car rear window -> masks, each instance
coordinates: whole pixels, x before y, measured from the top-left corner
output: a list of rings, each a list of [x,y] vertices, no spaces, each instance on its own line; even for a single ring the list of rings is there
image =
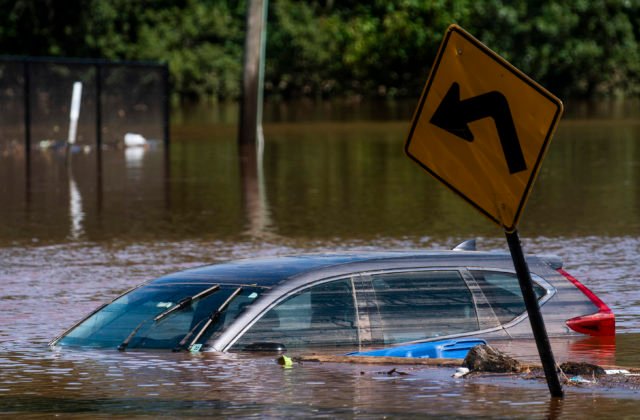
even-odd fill
[[[489,270],[472,270],[471,273],[484,294],[493,311],[501,323],[507,323],[524,313],[526,310],[522,294],[516,274],[512,273],[488,271]],[[534,281],[533,284],[534,291],[538,300],[546,295],[546,290]]]
[[[421,271],[419,272],[387,273],[370,276],[377,303],[385,344],[405,342],[463,333],[479,329],[478,318],[471,292],[458,271]]]

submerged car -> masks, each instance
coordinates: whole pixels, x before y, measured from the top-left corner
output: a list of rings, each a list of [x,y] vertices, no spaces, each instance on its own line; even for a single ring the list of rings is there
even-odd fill
[[[473,242],[466,242],[450,251],[351,252],[301,255],[240,260],[191,269],[161,277],[143,284],[99,308],[53,341],[50,345],[127,349],[162,349],[198,351],[276,351],[339,347],[345,350],[357,350],[462,337],[493,339],[531,337],[532,333],[510,253],[476,251]],[[615,334],[615,319],[611,310],[592,292],[564,270],[561,258],[550,256],[528,256],[527,260],[549,337],[580,335],[610,336]]]

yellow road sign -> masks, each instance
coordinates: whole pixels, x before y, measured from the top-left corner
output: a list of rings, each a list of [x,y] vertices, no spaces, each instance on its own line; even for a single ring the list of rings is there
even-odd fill
[[[405,148],[406,153],[430,173],[460,195],[496,223],[511,232],[515,229],[553,134],[563,111],[562,102],[545,89],[457,25],[452,25],[447,30],[415,113]]]

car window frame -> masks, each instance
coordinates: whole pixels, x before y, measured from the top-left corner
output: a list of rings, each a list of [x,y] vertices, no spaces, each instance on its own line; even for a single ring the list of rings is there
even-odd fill
[[[536,273],[530,272],[531,280],[545,290],[546,294],[537,300],[540,308],[548,301],[556,295],[557,289],[552,284]],[[487,267],[479,266],[468,266],[466,269],[470,278],[474,278],[472,271],[485,271],[513,275],[517,280],[517,274],[515,270],[511,270]],[[528,313],[525,307],[524,312],[505,323],[500,322],[498,328],[492,328],[486,332],[498,330],[506,330],[528,318]],[[478,292],[488,301],[481,288],[478,284]],[[495,313],[493,314],[499,319]]]
[[[359,305],[359,296],[362,292],[358,288],[357,284],[368,276],[376,274],[389,274],[407,272],[436,271],[454,271],[458,272],[470,291],[478,319],[479,329],[473,331],[442,336],[436,338],[407,341],[406,344],[452,339],[473,335],[486,334],[505,330],[529,317],[526,311],[509,322],[502,325],[498,320],[494,327],[483,327],[480,316],[481,312],[486,319],[497,318],[494,312],[488,313],[477,306],[479,302],[487,299],[471,273],[471,271],[480,270],[503,273],[517,276],[514,270],[476,265],[453,266],[444,265],[440,266],[421,267],[415,266],[386,268],[363,268],[357,271],[340,273],[323,277],[317,277],[309,281],[286,290],[282,295],[270,299],[264,294],[258,308],[233,321],[235,325],[229,326],[228,330],[215,340],[210,341],[205,344],[208,350],[225,352],[230,351],[237,351],[233,347],[240,338],[260,319],[270,310],[288,298],[307,289],[321,284],[339,280],[349,278],[355,291],[355,300],[356,316],[358,320],[358,337],[362,337],[363,333],[361,329]],[[539,301],[540,307],[556,294],[556,290],[551,284],[535,273],[531,273],[532,280],[544,288],[546,293]],[[269,289],[269,293],[277,293],[277,288]]]
[[[351,281],[352,295],[354,299],[354,304],[356,320],[358,315],[357,310],[357,302],[355,294],[353,277],[358,277],[359,273],[344,273],[343,274],[320,279],[292,288],[275,299],[266,306],[262,308],[256,313],[252,315],[252,319],[247,322],[236,332],[232,338],[227,340],[222,351],[239,350],[232,348],[260,319],[277,306],[294,296],[314,287],[331,282],[348,279]],[[210,342],[206,344],[216,350],[215,339],[213,343]],[[234,323],[244,322],[243,319],[238,318]],[[358,341],[360,336],[359,326],[357,328]],[[218,337],[219,340],[224,337]],[[232,325],[229,330],[233,329]]]
[[[469,292],[476,316],[476,322],[479,328],[473,330],[459,333],[443,335],[439,336],[399,342],[390,344],[378,343],[373,343],[374,346],[383,346],[408,344],[442,340],[473,335],[483,330],[480,326],[480,318],[477,301],[485,295],[479,296],[469,284],[470,273],[465,274],[466,267],[454,266],[432,266],[430,267],[413,267],[371,270],[359,273],[362,278],[366,278],[369,283],[370,290],[375,291],[371,282],[372,276],[385,275],[389,275],[405,273],[438,272],[455,272],[457,273]],[[366,343],[363,347],[370,347],[372,344]],[[472,286],[477,286],[474,279]]]
[[[366,347],[372,344],[361,339],[369,333],[363,331],[366,325],[370,326],[375,324],[368,315],[360,311],[363,292],[372,292],[373,288],[370,276],[406,273],[433,272],[444,271],[457,272],[469,292],[476,315],[477,329],[466,332],[444,335],[437,337],[406,341],[408,343],[432,341],[473,335],[480,332],[502,329],[498,322],[495,327],[487,328],[481,324],[480,314],[484,312],[478,308],[478,300],[487,299],[480,290],[471,273],[467,272],[466,267],[452,266],[415,267],[396,267],[388,269],[381,268],[367,269],[355,272],[320,278],[291,289],[271,302],[257,313],[228,340],[221,351],[238,350],[233,348],[239,339],[251,329],[254,324],[271,310],[293,296],[313,287],[330,282],[350,279],[354,293],[354,300],[357,322],[358,347]],[[216,348],[215,344],[211,347]]]

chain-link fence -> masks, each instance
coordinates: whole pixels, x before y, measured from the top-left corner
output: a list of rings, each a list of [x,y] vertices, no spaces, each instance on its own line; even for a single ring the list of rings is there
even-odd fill
[[[121,144],[126,133],[134,133],[167,144],[169,140],[169,96],[168,69],[166,65],[146,62],[112,62],[104,60],[20,57],[0,57],[0,152],[9,153],[13,151],[17,153],[46,144],[64,143],[68,135],[73,84],[79,81],[82,85],[76,144],[83,146],[115,146]]]

